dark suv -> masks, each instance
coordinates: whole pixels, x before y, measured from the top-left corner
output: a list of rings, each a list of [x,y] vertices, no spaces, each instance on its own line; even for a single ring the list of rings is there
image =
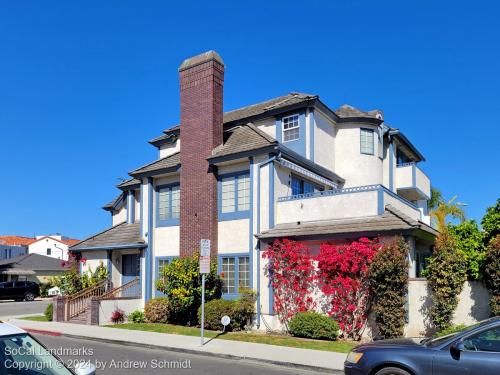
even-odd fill
[[[0,282],[0,300],[10,300],[23,301],[21,300],[29,301],[33,301],[39,294],[39,286],[37,283],[29,281],[12,281],[8,282]]]

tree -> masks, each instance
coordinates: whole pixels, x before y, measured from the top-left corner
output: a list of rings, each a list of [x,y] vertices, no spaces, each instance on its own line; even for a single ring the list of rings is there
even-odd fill
[[[373,292],[374,301],[373,310],[378,330],[381,338],[385,339],[403,336],[404,332],[405,318],[406,311],[405,306],[407,298],[409,274],[408,276],[409,264],[408,259],[409,247],[404,238],[400,236],[394,238],[391,242],[384,244],[374,257],[370,266],[370,282]]]
[[[490,241],[487,250],[487,254],[485,262],[485,282],[491,296],[490,301],[490,311],[492,316],[500,316],[500,235],[498,235]]]
[[[430,309],[430,317],[433,325],[437,331],[449,328],[452,320],[453,314],[458,304],[458,298],[466,278],[466,262],[461,252],[457,250],[455,242],[452,236],[446,230],[437,237],[434,253],[429,259],[427,270],[427,278],[432,294],[432,305]]]
[[[481,222],[482,227],[484,231],[484,242],[487,246],[491,240],[500,234],[500,197],[494,206],[489,207],[486,212]]]
[[[432,187],[431,188],[431,196],[427,203],[429,211],[436,209],[441,201],[443,201],[442,195],[441,191],[436,188]]]
[[[484,235],[474,220],[467,220],[457,225],[448,224],[448,229],[455,242],[457,249],[464,255],[467,262],[467,271],[469,279],[474,280],[478,280],[482,279],[482,276],[486,254],[484,243]]]
[[[437,206],[430,211],[430,215],[436,222],[438,230],[443,233],[447,231],[447,227],[446,222],[447,218],[450,217],[463,221],[465,218],[465,213],[461,207],[465,204],[456,201],[457,197],[456,195],[448,201],[446,201],[441,197]]]
[[[269,265],[265,269],[265,273],[269,279],[274,293],[274,308],[281,322],[288,332],[288,322],[299,312],[303,312],[315,309],[315,303],[312,296],[315,287],[316,273],[309,250],[301,243],[286,239],[283,240],[277,240],[264,251],[263,257],[269,260]]]
[[[359,340],[361,336],[361,330],[366,322],[370,296],[369,267],[372,260],[380,246],[377,241],[372,241],[366,238],[361,238],[357,241],[340,245],[330,244],[321,244],[318,257],[319,279],[321,290],[325,296],[325,308],[328,314],[338,322],[342,332],[342,336]]]

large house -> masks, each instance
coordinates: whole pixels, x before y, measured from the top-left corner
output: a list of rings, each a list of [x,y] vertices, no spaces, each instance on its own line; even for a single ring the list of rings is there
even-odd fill
[[[223,113],[224,62],[217,53],[211,51],[185,60],[180,67],[180,124],[167,129],[149,143],[158,150],[158,158],[130,171],[130,179],[118,185],[119,196],[103,208],[111,213],[111,227],[69,248],[84,257],[93,269],[101,262],[107,265],[114,288],[139,278],[141,288],[140,305],[157,295],[155,284],[162,267],[176,257],[188,256],[199,251],[201,239],[210,239],[212,255],[224,277],[224,298],[235,298],[240,287],[248,287],[258,291],[256,326],[277,326],[272,300],[272,291],[264,273],[266,262],[261,253],[274,239],[289,238],[305,242],[314,250],[324,241],[342,241],[367,236],[404,235],[411,246],[411,278],[419,276],[425,257],[430,253],[436,233],[431,226],[426,203],[430,197],[430,180],[420,167],[425,158],[401,130],[388,124],[380,110],[363,111],[348,105],[333,110],[316,95],[296,92]]]

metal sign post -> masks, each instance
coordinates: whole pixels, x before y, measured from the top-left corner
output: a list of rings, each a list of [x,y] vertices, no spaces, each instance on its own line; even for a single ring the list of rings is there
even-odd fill
[[[205,275],[210,272],[210,239],[202,239],[200,242],[200,250],[199,267],[199,271],[202,276],[202,284],[201,317],[201,346],[205,345],[204,344],[204,322],[205,288]]]

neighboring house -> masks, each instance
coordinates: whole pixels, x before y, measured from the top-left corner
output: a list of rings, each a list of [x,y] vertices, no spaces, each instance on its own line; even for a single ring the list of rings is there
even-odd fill
[[[61,264],[61,260],[46,256],[35,254],[27,254],[14,258],[0,261],[0,281],[23,281],[25,280],[39,282],[37,283],[47,282],[49,278],[60,275],[65,270]]]
[[[56,235],[42,235],[34,237],[10,236],[0,236],[0,251],[2,251],[2,243],[6,245],[23,246],[29,254],[36,254],[43,255],[62,260],[68,260],[68,247],[79,242],[79,240],[73,239],[58,234]],[[20,252],[18,255],[22,255]]]
[[[420,167],[425,158],[402,132],[385,122],[382,111],[376,110],[365,112],[348,105],[332,110],[315,95],[294,93],[223,113],[224,64],[217,54],[211,51],[184,61],[179,69],[181,93],[181,124],[168,129],[149,142],[158,149],[158,159],[129,172],[132,178],[118,185],[120,195],[102,208],[111,213],[112,226],[71,247],[82,256],[93,269],[101,262],[106,263],[115,288],[138,276],[142,290],[142,304],[156,295],[155,284],[162,267],[176,257],[198,253],[201,239],[211,239],[213,257],[224,274],[224,298],[235,298],[241,286],[258,290],[257,327],[263,322],[274,327],[278,326],[272,303],[272,292],[263,270],[267,263],[261,253],[274,239],[289,238],[302,241],[316,251],[322,241],[344,241],[366,236],[382,236],[404,235],[411,247],[411,278],[419,276],[424,258],[431,252],[436,232],[431,226],[426,204],[430,196],[430,180]]]
[[[27,247],[23,246],[8,245],[0,244],[0,260],[8,259],[26,254],[27,252]]]

